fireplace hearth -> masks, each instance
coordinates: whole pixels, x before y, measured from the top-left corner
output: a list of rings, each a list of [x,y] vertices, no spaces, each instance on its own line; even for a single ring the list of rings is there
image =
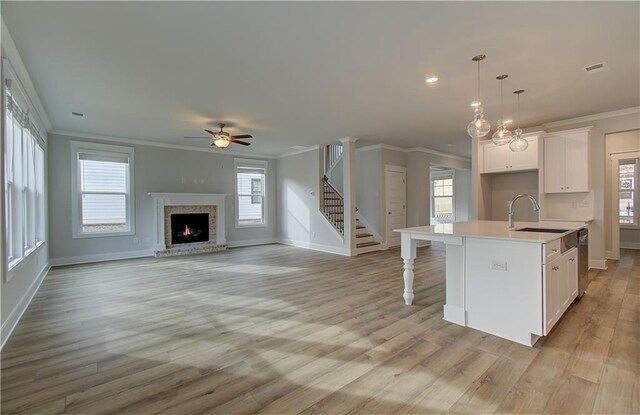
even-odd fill
[[[190,243],[205,242],[209,241],[209,213],[184,213],[182,214],[171,214],[171,244],[174,245]]]

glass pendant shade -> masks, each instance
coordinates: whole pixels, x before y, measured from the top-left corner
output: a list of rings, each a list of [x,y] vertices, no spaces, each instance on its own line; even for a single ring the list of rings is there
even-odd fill
[[[490,123],[484,118],[482,105],[480,99],[480,63],[487,55],[481,54],[472,58],[472,61],[477,62],[477,104],[475,107],[473,120],[467,125],[467,131],[470,137],[475,138],[481,138],[487,135],[491,128]]]
[[[492,137],[492,142],[496,145],[500,146],[508,144],[513,140],[513,134],[507,128],[503,122],[500,119],[498,122],[498,128]]]
[[[509,143],[509,147],[511,151],[516,152],[520,152],[525,151],[528,147],[528,141],[522,137],[522,130],[518,128],[515,132],[516,133],[514,139]]]
[[[470,137],[475,138],[481,138],[485,136],[490,130],[491,126],[489,122],[484,118],[482,106],[478,105],[475,109],[474,119],[468,124],[467,131]]]

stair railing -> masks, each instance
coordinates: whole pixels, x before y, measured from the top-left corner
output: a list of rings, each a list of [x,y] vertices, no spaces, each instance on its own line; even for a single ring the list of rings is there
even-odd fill
[[[330,184],[326,175],[321,178],[321,185],[322,193],[320,199],[320,209],[323,214],[331,223],[338,232],[342,235],[344,235],[344,203],[343,196]]]
[[[325,146],[325,158],[324,156],[325,164],[325,171],[324,169],[325,174],[329,173],[336,164],[342,155],[343,151],[342,145],[338,144],[330,144]]]

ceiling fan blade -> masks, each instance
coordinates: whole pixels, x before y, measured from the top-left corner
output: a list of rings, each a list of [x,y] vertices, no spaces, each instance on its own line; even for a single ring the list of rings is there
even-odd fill
[[[252,144],[247,142],[236,140],[235,139],[230,141],[232,143],[240,144],[241,145],[248,146]]]
[[[246,134],[242,135],[235,135],[230,137],[234,139],[239,138],[253,138],[252,135]]]
[[[206,129],[204,131],[212,135],[216,134],[212,131],[207,129]]]
[[[182,138],[189,139],[211,139],[211,137],[207,136],[209,137],[199,136],[186,136]]]

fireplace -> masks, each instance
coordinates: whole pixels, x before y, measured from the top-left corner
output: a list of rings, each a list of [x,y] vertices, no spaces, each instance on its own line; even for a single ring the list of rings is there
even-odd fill
[[[170,215],[171,237],[171,245],[175,245],[188,243],[205,242],[209,241],[209,213],[189,213],[177,214],[175,213]]]
[[[156,227],[155,234],[154,256],[159,257],[216,252],[226,249],[225,226],[224,220],[225,216],[225,194],[173,193],[148,193],[153,197]]]

